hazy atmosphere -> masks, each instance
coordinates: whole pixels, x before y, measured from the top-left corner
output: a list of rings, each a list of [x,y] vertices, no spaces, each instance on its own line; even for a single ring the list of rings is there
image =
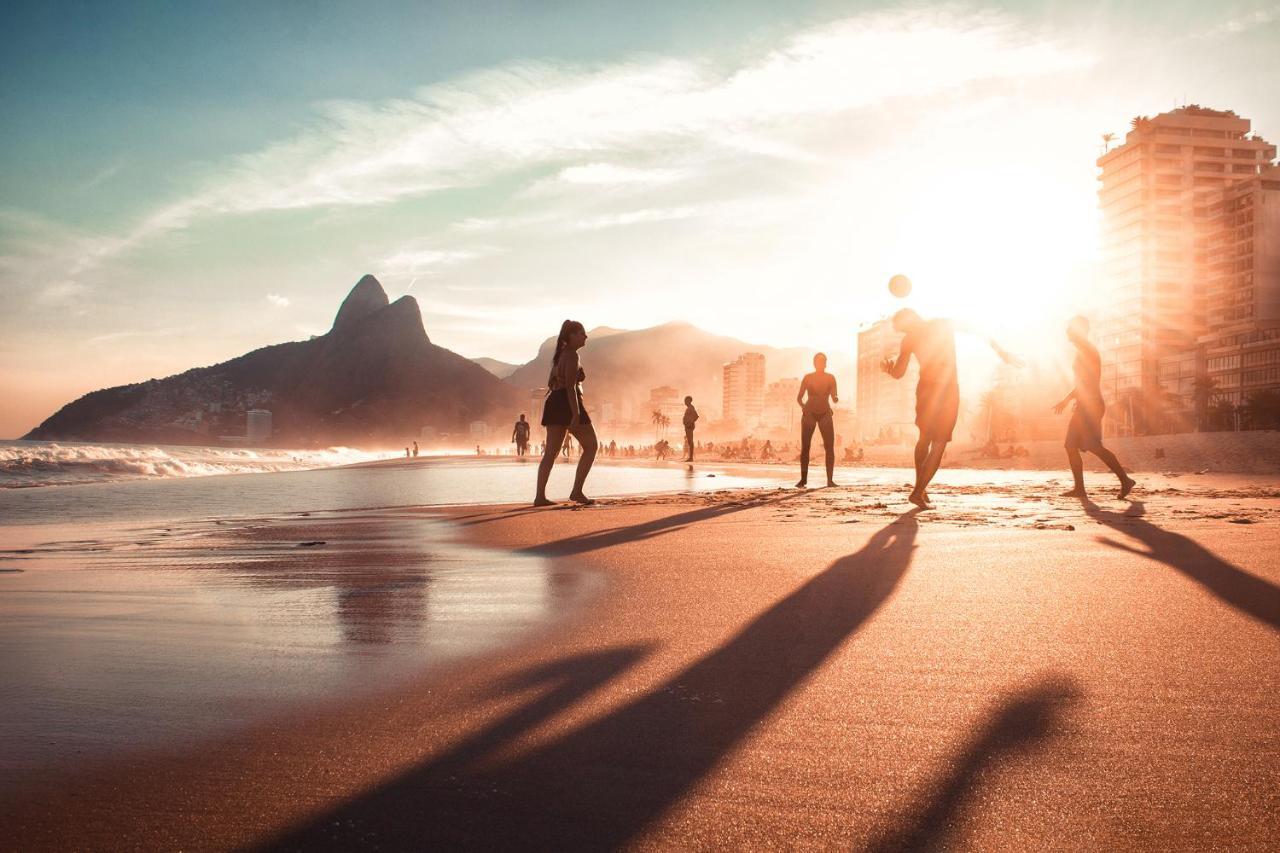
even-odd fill
[[[1122,134],[1133,116],[1191,102],[1231,106],[1272,139],[1280,135],[1278,21],[1275,3],[1165,3],[1157,16],[1140,4],[876,5],[800,3],[387,4],[376,14],[336,3],[298,9],[243,3],[209,6],[12,4],[0,15],[0,99],[7,119],[0,134],[0,397],[0,436],[18,437],[81,393],[221,361],[259,346],[324,333],[341,298],[364,272],[376,275],[391,296],[415,295],[432,341],[464,355],[524,363],[571,312],[592,327],[642,328],[675,319],[758,344],[853,351],[855,329],[890,308],[882,283],[896,271],[913,276],[920,307],[981,318],[993,331],[1024,340],[1088,299],[1097,244],[1096,159],[1102,132]]]

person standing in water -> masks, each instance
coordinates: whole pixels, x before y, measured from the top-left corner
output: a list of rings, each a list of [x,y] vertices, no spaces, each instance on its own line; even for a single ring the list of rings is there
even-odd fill
[[[817,353],[812,360],[816,371],[807,374],[802,380],[796,402],[802,407],[800,464],[801,476],[796,488],[807,488],[807,478],[812,439],[815,428],[820,431],[823,443],[828,488],[836,486],[833,477],[835,454],[832,402],[838,402],[836,377],[826,372],[827,358],[824,353]]]
[[[951,321],[944,319],[923,320],[913,309],[902,309],[893,315],[892,327],[903,335],[898,358],[884,358],[881,368],[895,380],[904,377],[913,353],[919,365],[919,378],[916,391],[916,419],[919,435],[914,451],[916,479],[908,500],[921,509],[932,509],[926,489],[940,466],[947,444],[951,442],[959,411],[959,391],[956,360],[955,327]],[[1005,363],[1021,367],[1021,362],[988,337],[989,345]]]
[[[685,396],[684,401],[686,408],[683,417],[683,423],[685,434],[686,457],[685,462],[694,462],[694,437],[695,425],[699,416],[693,405],[693,396]]]
[[[1102,440],[1102,419],[1105,409],[1101,388],[1101,361],[1099,352],[1089,340],[1089,323],[1086,317],[1076,316],[1069,321],[1066,334],[1076,351],[1073,367],[1075,386],[1053,409],[1055,414],[1061,414],[1069,402],[1074,400],[1075,404],[1064,444],[1075,486],[1062,496],[1086,499],[1087,493],[1084,485],[1082,451],[1092,452],[1114,472],[1120,481],[1119,499],[1126,498],[1136,483],[1130,478],[1113,452],[1104,447]]]
[[[521,413],[517,422],[514,424],[512,440],[515,444],[518,457],[522,457],[527,453],[530,433],[530,426],[526,419],[526,415]]]
[[[544,506],[553,504],[546,496],[546,488],[553,465],[567,434],[577,437],[581,450],[570,499],[585,506],[594,502],[584,494],[583,488],[597,451],[597,438],[583,402],[579,383],[586,377],[580,366],[578,352],[588,340],[584,325],[577,321],[565,320],[558,336],[548,381],[548,392],[544,406],[542,424],[547,430],[546,448],[539,466],[534,506]]]

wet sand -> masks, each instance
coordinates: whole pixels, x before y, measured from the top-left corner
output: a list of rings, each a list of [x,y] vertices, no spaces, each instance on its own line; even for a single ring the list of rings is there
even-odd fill
[[[996,491],[957,470],[942,473],[935,513],[910,513],[901,486],[886,479],[830,490],[773,489],[611,500],[589,508],[459,507],[447,515],[474,545],[547,559],[554,572],[586,572],[604,578],[605,590],[566,618],[518,643],[407,678],[385,690],[295,709],[213,741],[121,756],[65,774],[32,774],[0,803],[0,835],[22,849],[536,849],[800,847],[830,849],[1273,849],[1280,820],[1280,479],[1145,478],[1132,504],[1112,500],[1107,478],[1091,478],[1096,504],[1060,498],[1061,480],[1008,477]],[[438,511],[400,511],[409,524]]]

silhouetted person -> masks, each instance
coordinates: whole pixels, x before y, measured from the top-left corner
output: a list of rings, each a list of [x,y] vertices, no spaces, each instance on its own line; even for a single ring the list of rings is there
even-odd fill
[[[836,485],[833,478],[835,455],[832,402],[838,402],[836,377],[826,372],[827,358],[824,353],[817,353],[813,359],[815,370],[803,377],[797,397],[797,402],[802,408],[800,465],[802,474],[796,488],[806,488],[812,438],[815,428],[821,432],[824,450],[827,481],[829,487]]]
[[[530,426],[526,419],[526,415],[521,413],[517,422],[514,423],[512,441],[515,443],[518,457],[522,457],[527,453],[528,449],[530,430]]]
[[[881,362],[882,369],[896,380],[905,374],[913,353],[919,365],[919,378],[916,391],[916,423],[920,435],[914,448],[915,484],[908,498],[911,503],[923,509],[932,509],[926,489],[940,466],[947,443],[951,442],[959,411],[959,396],[955,344],[955,328],[951,321],[944,319],[924,320],[912,309],[902,309],[892,317],[894,330],[904,334],[897,359],[887,358]],[[988,337],[988,342],[999,357],[1008,364],[1020,365],[1019,361]]]
[[[594,503],[584,493],[583,486],[594,460],[598,444],[594,429],[584,406],[579,383],[586,377],[580,366],[578,352],[585,344],[588,338],[584,326],[579,322],[565,319],[558,336],[548,381],[548,392],[543,410],[542,425],[547,428],[547,448],[539,465],[534,506],[551,505],[546,496],[546,486],[554,463],[566,436],[570,434],[577,438],[582,447],[582,453],[578,463],[570,499],[581,504]]]
[[[406,458],[411,458],[411,455],[410,448],[406,446],[405,451]]]
[[[608,454],[611,458],[616,456],[618,447],[617,448],[616,440],[611,440],[608,446]]]
[[[1083,479],[1083,462],[1080,451],[1092,452],[1114,472],[1120,481],[1119,499],[1125,499],[1135,485],[1135,481],[1128,476],[1114,453],[1104,447],[1102,440],[1102,419],[1105,409],[1101,388],[1101,360],[1098,351],[1089,340],[1089,323],[1086,317],[1076,316],[1069,321],[1066,334],[1076,351],[1073,367],[1075,385],[1071,392],[1052,408],[1059,415],[1073,399],[1075,404],[1064,444],[1075,486],[1063,496],[1082,498],[1087,497]]]
[[[416,458],[419,454],[419,448],[418,444],[415,440],[412,444],[412,456]]]
[[[699,416],[693,405],[693,399],[690,395],[683,398],[686,408],[683,417],[683,423],[685,434],[685,443],[687,458],[683,461],[690,462],[694,461],[694,435],[695,425]]]

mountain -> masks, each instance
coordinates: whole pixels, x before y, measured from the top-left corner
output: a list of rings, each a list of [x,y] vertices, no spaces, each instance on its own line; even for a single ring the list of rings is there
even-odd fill
[[[495,359],[484,357],[470,359],[475,363],[499,379],[504,379],[517,369],[519,365],[512,364]]]
[[[679,393],[692,395],[700,411],[718,415],[722,405],[722,366],[746,352],[761,352],[766,358],[766,382],[771,382],[784,378],[799,377],[812,370],[813,350],[798,348],[777,348],[749,343],[730,337],[715,335],[684,322],[673,322],[645,329],[629,331],[606,329],[590,330],[581,358],[587,378],[583,388],[588,408],[605,400],[647,402],[651,388],[667,385],[676,388]],[[556,338],[545,339],[534,359],[512,372],[505,381],[524,391],[546,385]],[[843,405],[853,404],[857,364],[846,354],[831,351],[829,369],[838,378]]]
[[[273,445],[402,444],[417,436],[424,425],[442,432],[464,432],[471,421],[481,419],[495,423],[511,421],[525,395],[467,359],[429,341],[417,302],[409,295],[390,303],[378,279],[366,274],[341,304],[330,332],[309,340],[268,346],[211,367],[196,368],[171,377],[96,391],[68,404],[27,435],[27,439],[207,444],[223,435],[245,435],[244,411],[263,408],[272,412]]]

